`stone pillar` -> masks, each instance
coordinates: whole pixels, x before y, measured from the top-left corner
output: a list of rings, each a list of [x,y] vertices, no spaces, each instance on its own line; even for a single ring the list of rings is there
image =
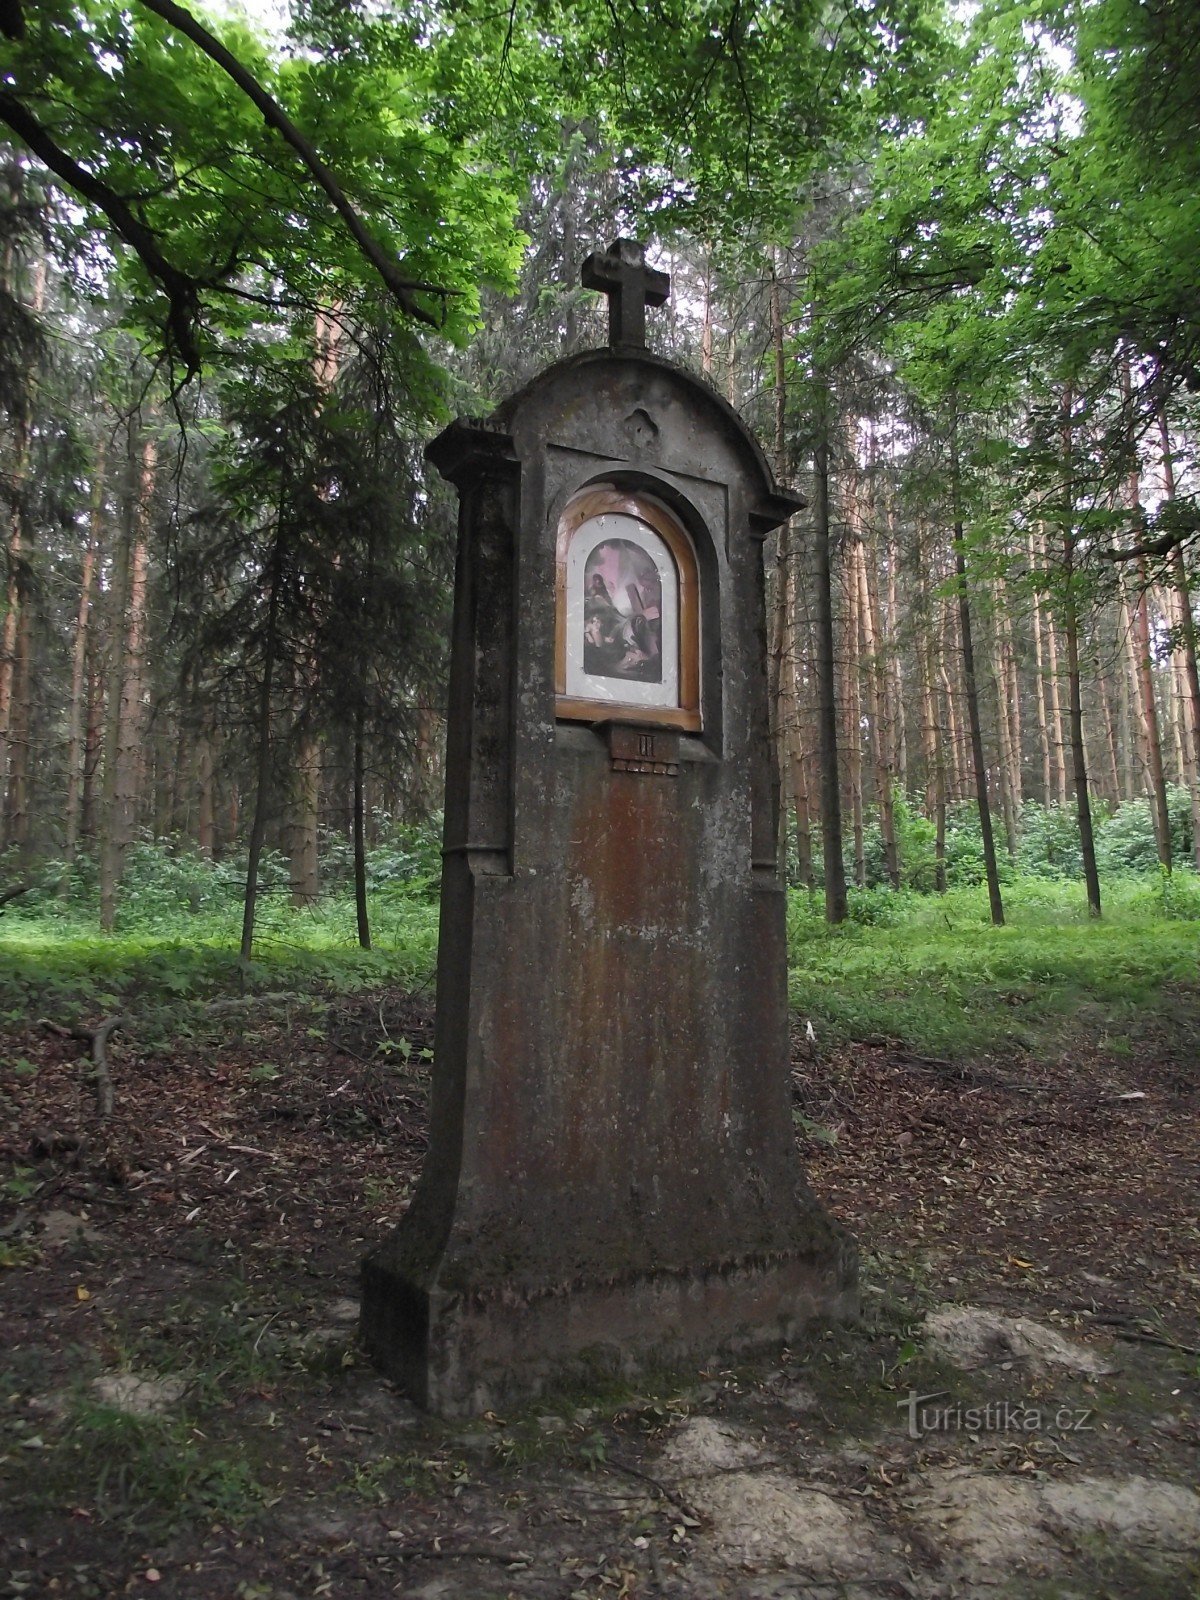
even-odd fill
[[[448,730],[445,850],[430,1151],[412,1206],[393,1236],[364,1262],[363,1337],[374,1358],[418,1403],[447,1415],[511,1404],[557,1383],[650,1362],[704,1362],[795,1340],[812,1317],[846,1315],[855,1303],[853,1250],[802,1181],[790,1115],[784,901],[775,852],[778,800],[769,750],[762,540],[798,503],[776,489],[760,449],[735,414],[706,384],[643,351],[623,349],[579,354],[552,367],[484,423],[453,423],[428,452],[462,498]]]

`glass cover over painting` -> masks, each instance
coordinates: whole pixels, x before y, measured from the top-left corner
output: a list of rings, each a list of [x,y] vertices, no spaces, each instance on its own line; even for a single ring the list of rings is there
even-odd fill
[[[646,550],[627,539],[615,539],[598,543],[588,556],[584,570],[584,671],[590,675],[650,683],[662,683],[662,585],[658,570]]]
[[[615,512],[591,518],[576,529],[568,552],[566,578],[566,691],[569,695],[645,707],[673,707],[679,704],[679,582],[673,556],[662,538],[648,525],[632,515]]]

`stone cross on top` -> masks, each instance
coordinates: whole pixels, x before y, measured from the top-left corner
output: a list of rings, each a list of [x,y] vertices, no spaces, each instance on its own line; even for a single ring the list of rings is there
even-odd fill
[[[583,263],[581,278],[583,287],[601,292],[608,296],[610,317],[609,342],[610,347],[645,347],[645,307],[663,305],[669,296],[671,283],[670,275],[646,266],[644,247],[635,240],[618,238],[603,252],[591,253]]]

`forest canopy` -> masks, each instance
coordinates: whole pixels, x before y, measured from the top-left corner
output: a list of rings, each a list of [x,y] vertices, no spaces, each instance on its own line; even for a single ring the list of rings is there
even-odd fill
[[[147,846],[242,863],[249,953],[258,892],[279,860],[296,901],[314,902],[339,838],[356,845],[360,938],[368,939],[366,850],[437,807],[453,513],[422,461],[423,442],[451,411],[486,411],[548,358],[602,341],[602,320],[577,278],[582,257],[621,232],[646,237],[676,286],[650,334],[661,351],[701,372],[741,408],[810,504],[769,553],[771,691],[790,871],[844,918],[847,883],[944,888],[968,811],[995,919],[1012,866],[1082,874],[1096,914],[1112,818],[1143,816],[1136,864],[1177,870],[1200,852],[1200,700],[1195,651],[1196,393],[1200,388],[1200,17],[1181,0],[994,0],[964,8],[923,0],[618,0],[589,8],[552,0],[450,0],[393,7],[296,0],[277,29],[246,12],[147,0],[6,0],[0,10],[0,494],[5,522],[0,675],[0,835],[16,890],[96,896],[111,927],[131,849]]]

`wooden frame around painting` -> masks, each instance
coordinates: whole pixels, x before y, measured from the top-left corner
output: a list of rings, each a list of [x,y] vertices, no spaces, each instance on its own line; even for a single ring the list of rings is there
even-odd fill
[[[632,722],[691,731],[701,730],[699,582],[695,556],[687,533],[666,506],[650,496],[610,486],[595,486],[574,497],[560,518],[557,539],[555,678],[557,715],[564,720]]]

